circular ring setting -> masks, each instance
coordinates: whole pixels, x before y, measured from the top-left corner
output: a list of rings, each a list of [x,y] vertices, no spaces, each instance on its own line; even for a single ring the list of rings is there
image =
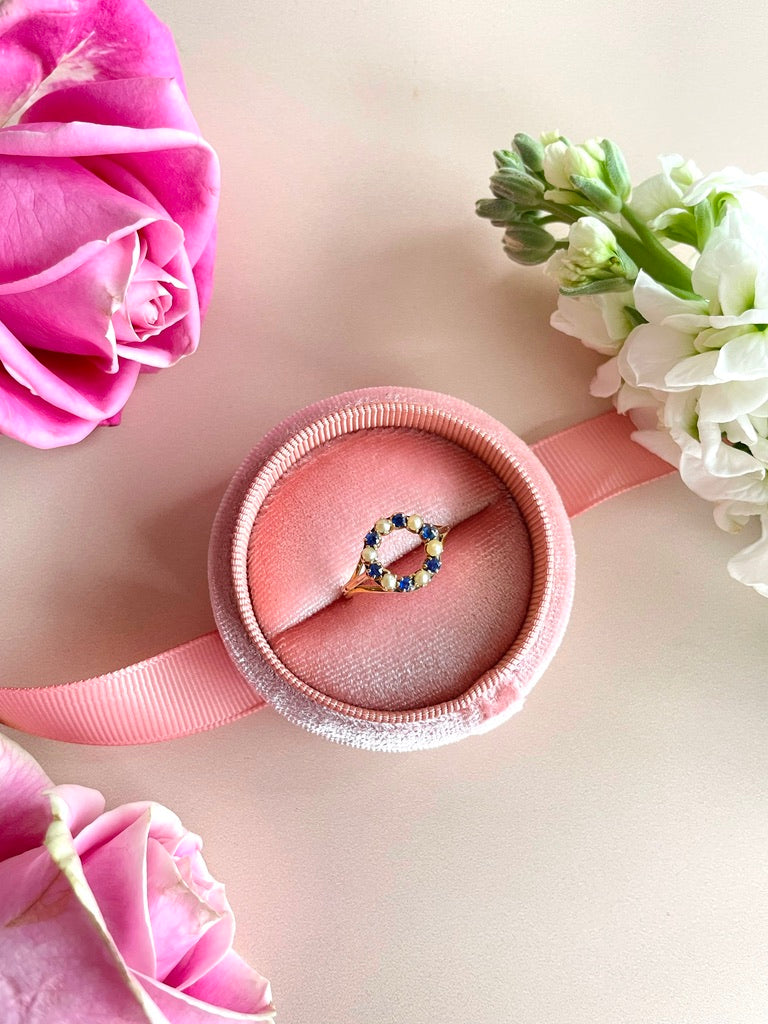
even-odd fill
[[[351,597],[360,592],[375,593],[407,593],[423,589],[441,569],[444,540],[450,528],[429,523],[420,514],[398,512],[386,517],[379,519],[365,536],[361,555],[355,570],[343,589],[344,597]],[[394,531],[404,529],[419,536],[424,544],[425,558],[421,568],[412,574],[400,576],[390,571],[380,558],[379,549],[383,538]]]

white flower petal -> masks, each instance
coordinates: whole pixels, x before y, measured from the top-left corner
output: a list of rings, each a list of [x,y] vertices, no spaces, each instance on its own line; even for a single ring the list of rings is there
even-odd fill
[[[665,383],[665,378],[681,361],[697,355],[690,336],[663,326],[648,323],[636,327],[629,336],[620,351],[618,365],[622,376],[630,385],[654,388],[658,390],[669,390]]]
[[[608,398],[613,396],[618,391],[622,384],[622,379],[619,373],[616,358],[614,357],[601,364],[598,368],[595,375],[590,384],[590,394],[596,397]]]
[[[668,317],[678,314],[695,314],[706,315],[708,311],[708,306],[706,302],[699,300],[686,300],[678,297],[659,284],[645,272],[641,270],[633,286],[634,305],[645,319],[651,323],[660,324]]]
[[[754,589],[762,596],[768,597],[768,515],[761,515],[761,537],[757,541],[743,549],[729,560],[728,565],[729,574],[737,581]]]
[[[699,402],[699,414],[702,419],[722,424],[748,413],[762,405],[768,398],[768,378],[760,380],[734,381],[703,388]]]
[[[560,295],[558,299],[558,309],[551,314],[550,323],[555,329],[579,339],[588,347],[602,354],[613,356],[621,345],[622,339],[613,339],[607,331],[600,304],[595,301],[599,296],[566,296]]]
[[[724,442],[721,424],[699,418],[698,427],[701,449],[701,460],[707,473],[719,478],[745,478],[761,485],[765,477],[765,467],[749,453]],[[753,500],[741,496],[739,500]]]
[[[719,171],[708,175],[693,184],[693,186],[684,193],[682,201],[685,206],[691,207],[696,205],[713,191],[735,193],[743,189],[768,185],[768,173],[764,172],[754,175],[748,175],[737,167],[729,166]]]
[[[711,473],[702,460],[689,453],[685,452],[681,454],[679,467],[682,480],[694,493],[709,501],[730,501],[734,500],[764,504],[768,498],[768,491],[763,480],[756,479],[748,475],[721,476]]]
[[[753,331],[729,341],[720,349],[714,373],[723,381],[753,381],[768,377],[768,338],[765,333]]]
[[[640,430],[633,432],[631,436],[632,440],[644,447],[663,460],[676,467],[679,466],[681,455],[680,449],[675,444],[667,432],[663,430]]]
[[[719,355],[718,351],[707,351],[702,353],[698,353],[677,363],[666,375],[664,380],[665,390],[676,390],[711,384],[720,383],[714,372]]]

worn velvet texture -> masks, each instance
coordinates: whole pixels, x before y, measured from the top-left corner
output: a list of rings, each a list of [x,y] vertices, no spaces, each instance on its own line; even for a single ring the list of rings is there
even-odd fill
[[[274,430],[243,464],[226,494],[213,531],[210,556],[212,602],[220,633],[239,669],[269,702],[293,721],[332,739],[374,749],[401,750],[439,745],[491,727],[516,710],[555,652],[568,618],[573,587],[573,549],[569,522],[553,483],[528,447],[490,416],[456,399],[414,389],[378,388],[336,396],[298,414]],[[364,534],[378,518],[400,510],[417,512],[429,521],[450,526],[440,573],[422,590],[409,594],[341,596],[341,588],[357,564]],[[403,530],[382,540],[381,559],[402,573],[418,566],[422,557],[419,539]]]

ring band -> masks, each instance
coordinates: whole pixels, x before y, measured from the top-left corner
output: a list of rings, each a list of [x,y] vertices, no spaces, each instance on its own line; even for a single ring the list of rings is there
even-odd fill
[[[361,555],[354,572],[343,588],[343,595],[349,598],[360,592],[375,593],[404,593],[416,591],[426,586],[442,567],[442,555],[445,537],[450,527],[430,524],[420,514],[399,512],[378,520],[373,527],[365,536]],[[424,544],[425,558],[421,568],[412,574],[400,576],[392,572],[380,561],[379,550],[383,537],[401,528],[419,536]]]

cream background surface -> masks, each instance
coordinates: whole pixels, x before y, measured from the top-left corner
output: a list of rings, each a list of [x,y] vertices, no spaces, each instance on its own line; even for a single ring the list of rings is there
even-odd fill
[[[514,131],[558,127],[575,139],[607,134],[622,144],[636,179],[653,172],[656,154],[680,150],[708,171],[732,162],[751,170],[768,167],[768,84],[761,47],[768,24],[763,3],[651,3],[341,0],[335,3],[155,0],[155,8],[177,34],[195,115],[222,158],[224,178],[217,288],[198,354],[172,370],[141,380],[120,428],[100,431],[75,448],[40,453],[0,438],[2,683],[41,684],[86,677],[136,660],[211,629],[205,566],[208,529],[227,480],[251,446],[279,419],[308,402],[352,387],[393,382],[450,392],[481,406],[531,442],[605,408],[587,395],[594,355],[547,327],[554,291],[539,271],[516,268],[501,253],[499,233],[473,217],[473,200],[485,194],[492,149],[507,145]],[[742,542],[717,531],[709,508],[670,478],[593,509],[574,523],[579,577],[572,621],[561,650],[520,716],[486,736],[428,753],[384,757],[333,746],[266,712],[211,733],[148,748],[91,750],[17,735],[56,781],[97,785],[113,803],[150,797],[167,804],[204,838],[209,865],[226,884],[238,918],[237,948],[271,978],[282,1024],[596,1024],[763,1024],[768,1014],[767,602],[728,579],[724,563]]]

